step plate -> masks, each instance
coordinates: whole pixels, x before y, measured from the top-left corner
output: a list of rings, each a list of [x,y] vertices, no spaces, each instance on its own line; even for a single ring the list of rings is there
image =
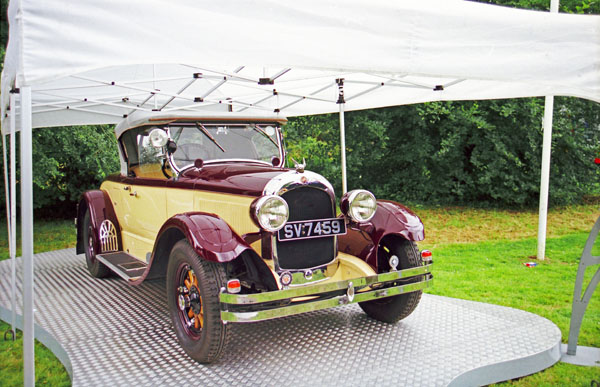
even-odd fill
[[[114,272],[122,278],[129,281],[137,279],[143,274],[147,267],[146,263],[141,261],[125,252],[116,252],[110,253],[100,254],[96,256],[97,259],[108,267]]]

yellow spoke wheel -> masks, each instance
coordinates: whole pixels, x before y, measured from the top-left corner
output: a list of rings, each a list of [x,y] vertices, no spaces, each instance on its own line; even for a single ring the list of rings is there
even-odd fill
[[[188,355],[198,362],[207,363],[215,361],[222,353],[226,343],[228,334],[227,326],[221,321],[219,296],[220,290],[226,283],[225,269],[221,263],[207,261],[193,250],[186,240],[182,240],[174,245],[169,257],[166,286],[169,311],[175,332],[182,347]]]

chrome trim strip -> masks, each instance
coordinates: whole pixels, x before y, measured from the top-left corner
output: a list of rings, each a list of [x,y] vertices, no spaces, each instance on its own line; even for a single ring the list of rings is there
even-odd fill
[[[380,274],[371,276],[340,281],[332,283],[309,285],[301,287],[275,291],[252,294],[236,294],[220,293],[220,302],[225,304],[240,305],[254,304],[275,301],[320,294],[333,291],[347,289],[349,283],[352,282],[355,288],[363,288],[374,284],[412,277],[431,273],[432,264],[413,268],[390,272]]]
[[[322,176],[316,173],[308,171],[301,172],[293,171],[284,172],[273,178],[267,183],[263,191],[263,195],[280,195],[293,188],[305,186],[309,186],[327,191],[333,199],[334,191],[332,185]],[[302,181],[303,176],[307,180],[303,183]]]
[[[416,291],[424,289],[431,286],[433,279],[430,277],[423,281],[394,287],[358,293],[355,293],[352,301],[347,294],[333,298],[283,307],[253,312],[235,312],[221,311],[221,319],[225,322],[236,322],[240,323],[261,321],[329,308],[393,296]]]

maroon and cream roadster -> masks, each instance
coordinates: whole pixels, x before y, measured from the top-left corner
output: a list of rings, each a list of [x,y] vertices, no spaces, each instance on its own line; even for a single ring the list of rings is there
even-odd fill
[[[369,317],[392,324],[408,316],[418,305],[423,289],[431,284],[431,252],[418,250],[415,242],[424,239],[424,228],[419,218],[406,207],[390,201],[376,200],[372,193],[359,189],[344,194],[339,202],[340,214],[336,213],[336,196],[330,183],[320,175],[304,170],[304,165],[297,163],[293,169],[286,168],[281,127],[287,120],[277,117],[243,117],[231,113],[205,116],[157,113],[134,113],[116,126],[121,165],[120,174],[108,177],[98,190],[85,192],[77,208],[77,254],[84,253],[89,271],[93,277],[105,277],[114,273],[134,286],[147,279],[165,277],[168,308],[176,335],[186,353],[198,362],[209,363],[219,358],[227,340],[229,324],[260,321],[357,302]]]

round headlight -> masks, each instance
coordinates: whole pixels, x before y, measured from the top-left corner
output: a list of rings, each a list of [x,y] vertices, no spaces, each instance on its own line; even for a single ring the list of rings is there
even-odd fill
[[[375,197],[371,192],[364,190],[354,190],[345,194],[342,200],[341,207],[345,215],[350,217],[354,222],[367,222],[373,217],[376,211],[377,205]]]
[[[149,138],[151,143],[153,147],[158,148],[160,148],[166,145],[169,139],[169,137],[167,133],[163,130],[158,128],[154,128],[149,134]]]
[[[261,197],[254,201],[251,208],[254,221],[256,222],[258,226],[268,231],[273,232],[277,231],[283,227],[287,221],[289,216],[289,210],[286,201],[281,197],[274,195],[270,195]]]

